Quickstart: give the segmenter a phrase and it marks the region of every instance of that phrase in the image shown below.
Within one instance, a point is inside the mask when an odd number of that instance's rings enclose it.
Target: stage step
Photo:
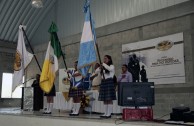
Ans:
[[[151,122],[141,121],[129,121],[125,122],[121,120],[115,119],[117,118],[111,119],[101,119],[96,116],[96,118],[92,118],[88,117],[89,118],[83,117],[85,118],[79,117],[74,118],[70,117],[50,116],[43,116],[25,115],[17,115],[5,114],[1,114],[0,117],[1,126],[116,126],[115,121],[117,124],[121,123],[120,126],[160,126],[168,126],[167,124]]]

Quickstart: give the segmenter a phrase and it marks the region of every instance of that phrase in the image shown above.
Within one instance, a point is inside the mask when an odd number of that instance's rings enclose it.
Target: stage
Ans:
[[[99,114],[79,114],[81,115],[75,117],[69,116],[69,111],[63,111],[53,110],[52,114],[50,115],[46,115],[42,114],[42,111],[38,112],[28,111],[23,111],[19,108],[0,108],[0,118],[1,126],[8,126],[12,125],[17,126],[29,126],[27,125],[34,126],[78,126],[76,125],[83,126],[113,126],[117,125],[124,126],[172,126],[168,124],[164,124],[163,122],[157,123],[159,122],[149,121],[143,121],[138,120],[134,121],[134,120],[129,121],[125,121],[121,120],[121,115],[112,115],[112,118],[110,119],[103,119],[99,117],[101,115]]]

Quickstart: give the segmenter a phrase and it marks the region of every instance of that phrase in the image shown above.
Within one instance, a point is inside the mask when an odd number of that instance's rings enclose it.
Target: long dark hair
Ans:
[[[111,66],[109,65],[113,65],[112,59],[110,55],[106,55],[103,57],[107,57],[109,60],[110,61],[106,64],[108,65]]]
[[[113,65],[112,59],[110,55],[106,55],[103,57],[107,57],[109,60],[109,62],[107,64],[108,66]],[[102,68],[106,71],[104,72],[107,73],[107,74],[111,72],[109,71],[105,68],[104,67]],[[102,71],[101,70],[101,72],[102,72]]]

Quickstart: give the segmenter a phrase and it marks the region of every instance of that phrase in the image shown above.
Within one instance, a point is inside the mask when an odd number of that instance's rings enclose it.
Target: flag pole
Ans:
[[[100,64],[102,64],[102,63],[99,51],[98,44],[96,42],[96,36],[94,36],[95,32],[94,30],[93,19],[91,15],[90,6],[89,4],[89,9],[88,7],[90,14],[90,24],[92,29],[91,29],[93,34],[93,38],[95,45],[97,53],[99,60]],[[105,77],[103,71],[102,74],[103,78],[105,81]],[[86,3],[89,1],[87,0],[84,2]]]
[[[63,52],[62,51],[62,56],[64,63],[66,69],[67,71],[67,66],[64,55],[63,56]]]
[[[100,64],[102,64],[102,63],[99,51],[98,44],[96,42],[95,47],[96,45],[96,49],[98,56]],[[103,71],[102,73],[104,81],[105,79],[105,77]]]
[[[68,69],[67,66],[64,55],[62,51],[62,48],[61,50],[62,56],[66,70]],[[70,78],[69,74],[68,73],[67,71],[68,78]]]
[[[28,43],[31,50],[34,55],[35,59],[40,71],[42,71],[39,63],[37,59],[36,55],[35,55],[30,43],[25,31],[22,26],[22,30]]]

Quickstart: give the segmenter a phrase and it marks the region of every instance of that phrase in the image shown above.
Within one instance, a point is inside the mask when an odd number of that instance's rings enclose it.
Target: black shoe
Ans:
[[[70,113],[69,116],[79,116],[79,113],[77,114]]]
[[[106,119],[111,118],[111,114],[110,116],[106,116],[105,115]]]
[[[43,114],[51,114],[51,112],[43,112]]]
[[[69,116],[74,116],[74,114],[72,113],[70,113]]]
[[[78,114],[74,114],[74,116],[79,116],[79,112]]]
[[[106,116],[105,115],[101,115],[100,118],[106,118]]]

